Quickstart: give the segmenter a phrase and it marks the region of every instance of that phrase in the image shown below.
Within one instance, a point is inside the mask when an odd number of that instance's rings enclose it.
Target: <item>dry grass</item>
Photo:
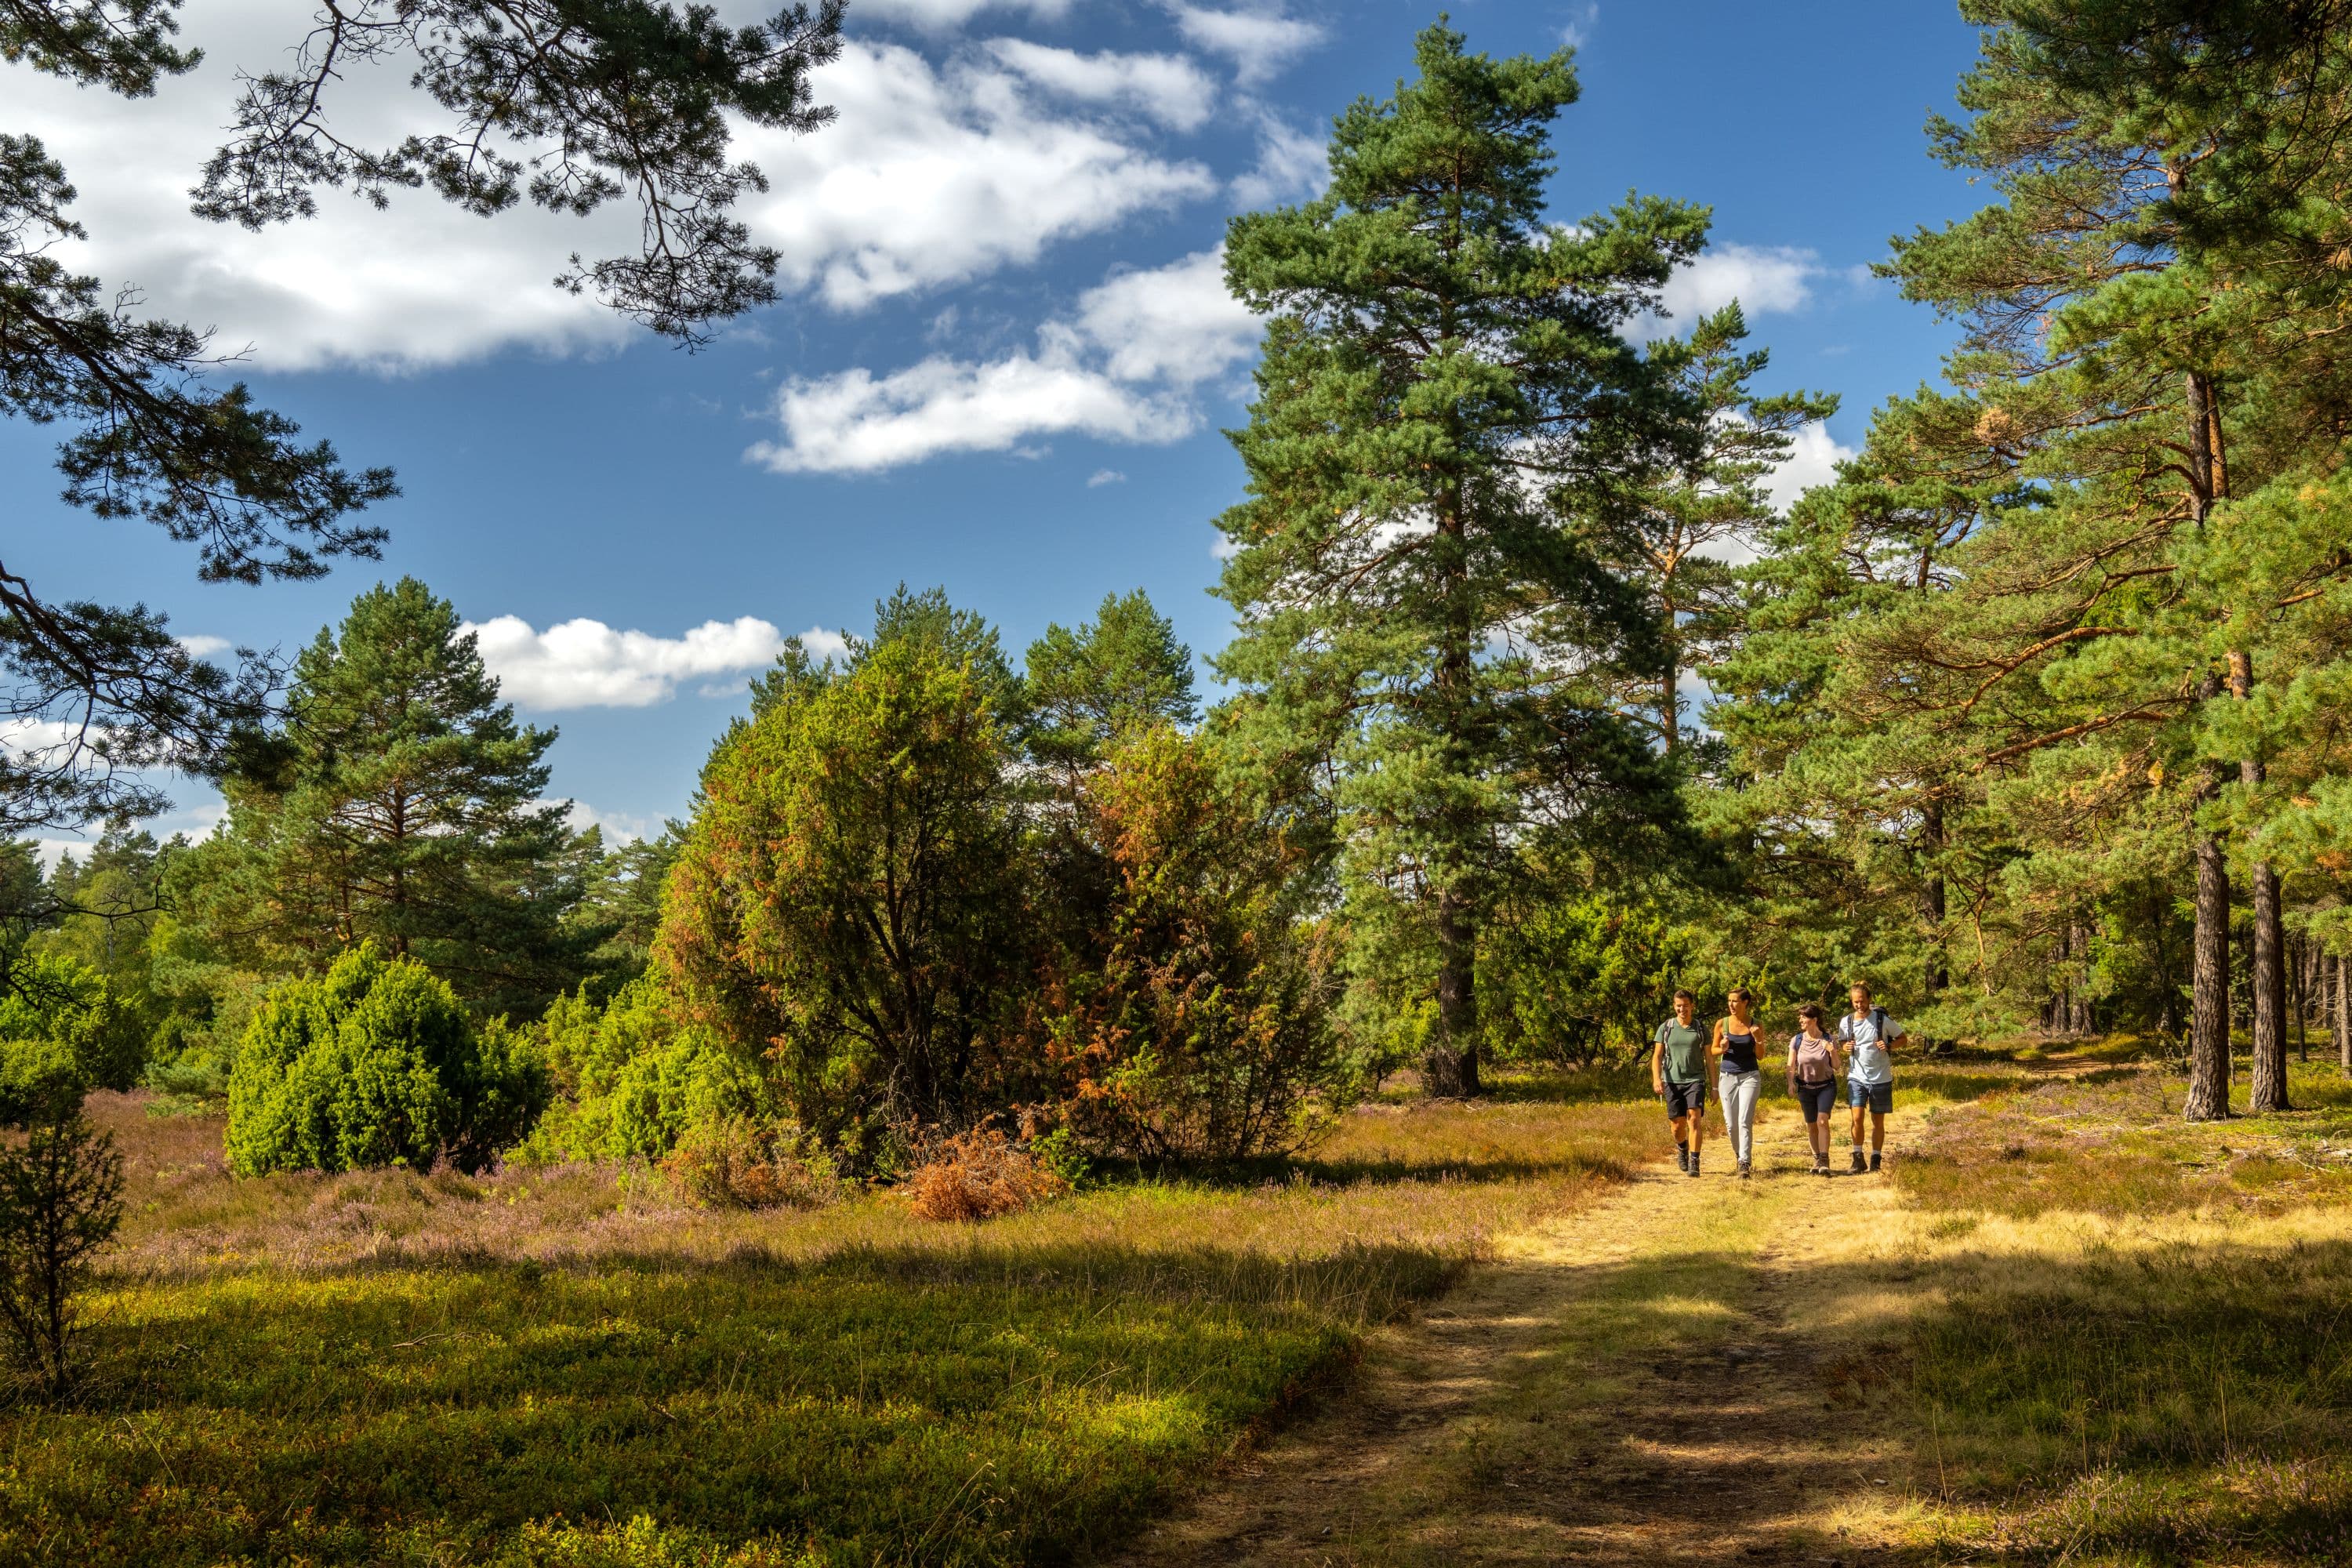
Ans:
[[[1894,1174],[1918,1212],[1901,1265],[1916,1279],[1896,1343],[1899,1405],[1918,1443],[1917,1486],[1937,1500],[1918,1525],[1919,1542],[1945,1561],[2142,1564],[2337,1563],[2352,1560],[2352,1353],[2343,1303],[2352,1299],[2352,1173],[2345,1134],[2352,1091],[2334,1069],[2296,1068],[2289,1081],[2297,1111],[2194,1127],[2180,1121],[2181,1084],[2158,1068],[2108,1070],[2037,1083],[1937,1113]]]
[[[1967,1107],[1940,1110],[1896,1173],[1906,1196],[1924,1208],[2028,1217],[2062,1212],[2122,1217],[2201,1211],[2273,1215],[2313,1205],[2336,1205],[2352,1199],[2352,1089],[2334,1068],[2298,1069],[2290,1076],[2291,1096],[2305,1110],[2193,1126],[2180,1121],[2183,1088],[2174,1077],[2155,1068],[2109,1068],[2077,1077],[2012,1084]]]

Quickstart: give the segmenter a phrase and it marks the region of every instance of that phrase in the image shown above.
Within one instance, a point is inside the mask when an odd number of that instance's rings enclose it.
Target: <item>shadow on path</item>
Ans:
[[[1783,1106],[1759,1126],[1757,1180],[1735,1181],[1723,1142],[1711,1143],[1708,1173],[1694,1181],[1666,1164],[1643,1171],[1619,1194],[1514,1241],[1418,1320],[1381,1337],[1350,1391],[1234,1468],[1223,1485],[1155,1527],[1117,1561],[1125,1568],[1232,1564],[1287,1568],[1344,1564],[1845,1564],[1888,1560],[1885,1526],[1901,1505],[1911,1458],[1904,1435],[1873,1427],[1900,1331],[1924,1289],[1886,1179],[1810,1176],[1800,1121]]]

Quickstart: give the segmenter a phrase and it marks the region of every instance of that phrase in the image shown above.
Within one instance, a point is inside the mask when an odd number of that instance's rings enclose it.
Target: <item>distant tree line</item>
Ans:
[[[1748,984],[1772,1009],[1870,978],[1929,1039],[2132,1028],[2179,1045],[2193,1117],[2226,1115],[2241,1035],[2257,1110],[2284,1105],[2288,1050],[2327,1025],[2352,1062],[2343,744],[2352,523],[2341,458],[2352,416],[2334,344],[2352,289],[2344,142],[2352,29],[2336,4],[1969,3],[1984,49],[1934,148],[1991,184],[1983,212],[1900,241],[1882,271],[1960,327],[1946,382],[1878,409],[1861,453],[1783,513],[1766,481],[1831,396],[1757,387],[1769,368],[1736,305],[1646,343],[1633,336],[1707,237],[1704,209],[1643,195],[1566,225],[1545,211],[1554,122],[1578,93],[1569,55],[1491,60],[1444,25],[1419,37],[1414,78],[1337,120],[1326,196],[1233,221],[1227,277],[1266,323],[1221,586],[1237,630],[1212,662],[1231,693],[1203,710],[1190,652],[1139,592],[1008,657],[994,628],[938,591],[897,593],[837,658],[791,644],[709,756],[689,812],[652,842],[613,847],[545,804],[551,733],[518,723],[448,605],[412,580],[370,589],[211,754],[230,813],[204,842],[158,844],[124,821],[45,875],[21,844],[0,857],[8,1085],[50,1075],[230,1101],[240,1168],[499,1156],[651,1159],[790,1193],[793,1170],[890,1173],[930,1138],[996,1123],[1066,1160],[1223,1159],[1291,1146],[1349,1098],[1409,1067],[1433,1093],[1475,1094],[1488,1065],[1602,1061],[1641,1039],[1674,985]],[[144,801],[53,777],[6,779],[16,826]]]

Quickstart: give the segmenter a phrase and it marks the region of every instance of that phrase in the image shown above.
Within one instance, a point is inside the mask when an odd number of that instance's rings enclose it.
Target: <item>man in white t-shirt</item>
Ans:
[[[1859,981],[1850,987],[1852,1012],[1839,1022],[1837,1038],[1848,1046],[1848,1085],[1853,1149],[1851,1170],[1854,1174],[1881,1170],[1885,1118],[1893,1109],[1893,1078],[1890,1051],[1894,1043],[1906,1038],[1904,1031],[1882,1008],[1874,1005],[1871,988]],[[1871,1144],[1866,1164],[1862,1143],[1865,1110],[1870,1121]]]

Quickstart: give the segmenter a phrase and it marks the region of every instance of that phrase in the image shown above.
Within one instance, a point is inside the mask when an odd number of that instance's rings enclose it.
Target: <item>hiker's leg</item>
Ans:
[[[1885,1114],[1874,1110],[1871,1115],[1871,1136],[1872,1149],[1874,1153],[1882,1150],[1885,1142]]]

